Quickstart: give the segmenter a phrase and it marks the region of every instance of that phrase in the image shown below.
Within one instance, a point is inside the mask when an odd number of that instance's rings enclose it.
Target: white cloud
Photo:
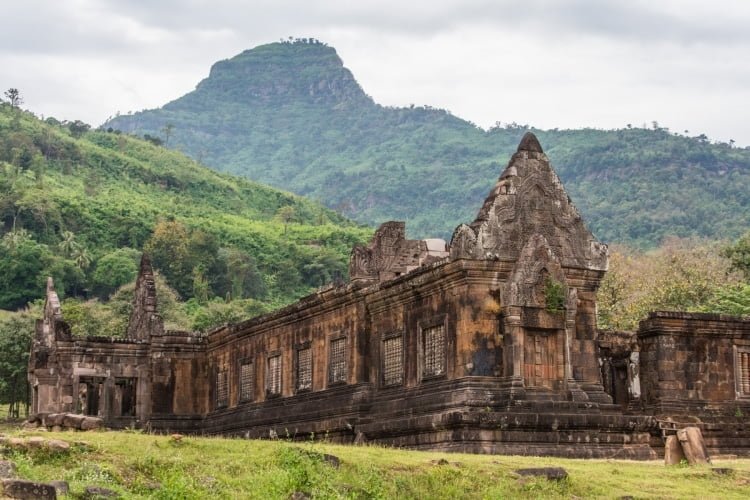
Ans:
[[[704,132],[716,140],[734,139],[741,145],[750,145],[750,128],[745,118],[750,97],[750,67],[744,63],[750,47],[750,3],[731,1],[689,1],[517,0],[409,1],[398,0],[297,2],[273,0],[247,2],[227,0],[74,0],[63,2],[28,0],[14,7],[13,22],[6,22],[0,34],[0,86],[21,88],[28,108],[42,114],[99,123],[116,112],[157,107],[189,91],[207,74],[212,63],[257,45],[291,35],[316,37],[334,46],[365,90],[379,102],[392,105],[425,104],[446,108],[461,117],[487,127],[497,121],[526,123],[541,127],[614,127],[658,121],[676,131]]]

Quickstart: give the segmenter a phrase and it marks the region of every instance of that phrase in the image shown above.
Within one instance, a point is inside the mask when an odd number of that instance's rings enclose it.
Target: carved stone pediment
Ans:
[[[545,290],[548,280],[561,284],[564,288],[563,292],[565,297],[568,297],[567,285],[564,272],[558,259],[544,236],[540,234],[533,234],[526,243],[521,251],[518,259],[504,290],[504,304],[515,306],[545,308],[546,304]]]
[[[385,281],[403,275],[416,268],[438,261],[448,255],[445,242],[440,239],[418,240],[407,240],[405,236],[405,222],[391,221],[381,225],[375,233],[371,241],[367,246],[357,245],[351,250],[349,268],[351,281]]]
[[[134,305],[127,328],[126,337],[130,339],[147,340],[153,335],[158,335],[164,332],[163,320],[157,310],[157,297],[154,274],[149,257],[145,252],[142,256],[134,293]]]
[[[477,238],[475,233],[471,227],[465,224],[461,224],[454,231],[450,247],[450,255],[451,259],[476,259],[481,258],[478,253]]]
[[[451,244],[451,257],[456,258],[467,258],[517,260],[525,243],[535,234],[543,235],[563,266],[600,270],[607,270],[608,252],[606,245],[598,242],[585,226],[580,215],[565,191],[559,178],[553,170],[536,137],[528,132],[522,140],[518,148],[485,201],[476,218],[469,226],[463,225],[456,229]]]

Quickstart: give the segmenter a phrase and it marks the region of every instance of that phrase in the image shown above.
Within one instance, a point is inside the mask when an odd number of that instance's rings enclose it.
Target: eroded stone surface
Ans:
[[[7,479],[16,477],[16,467],[14,463],[8,460],[0,460],[0,479]]]
[[[549,480],[555,480],[557,481],[566,479],[568,475],[567,471],[563,468],[559,467],[543,467],[539,468],[525,468],[514,471],[521,476],[543,477]]]
[[[701,465],[710,463],[710,459],[705,444],[702,434],[699,428],[690,426],[677,431],[677,437],[679,441],[686,459],[690,465]]]
[[[600,244],[585,227],[581,217],[568,196],[534,135],[527,133],[474,220],[470,225],[462,225],[455,231],[451,244],[451,257],[458,258],[516,260],[528,240],[535,234],[543,236],[566,266],[603,270],[607,270],[608,254],[606,245]]]
[[[49,484],[16,479],[4,479],[2,482],[2,493],[5,497],[17,499],[36,500],[48,500],[57,498],[55,487]]]
[[[68,481],[58,480],[48,482],[49,484],[54,487],[58,495],[69,495],[69,485]]]
[[[120,495],[116,491],[106,488],[98,486],[86,486],[84,490],[82,497],[85,500],[96,500],[113,499],[120,498]]]

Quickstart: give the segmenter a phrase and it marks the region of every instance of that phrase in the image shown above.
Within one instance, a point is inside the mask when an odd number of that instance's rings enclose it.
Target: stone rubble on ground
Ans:
[[[69,413],[39,413],[29,417],[23,426],[28,429],[35,429],[35,428],[55,431],[72,430],[82,430],[82,431],[99,429],[103,427],[104,420],[98,417]]]
[[[2,493],[3,497],[18,499],[40,500],[57,499],[56,488],[49,484],[41,483],[18,479],[3,479],[1,483],[2,487]]]

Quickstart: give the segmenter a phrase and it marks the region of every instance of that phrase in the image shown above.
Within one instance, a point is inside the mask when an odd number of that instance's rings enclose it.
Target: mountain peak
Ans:
[[[314,39],[296,39],[262,45],[245,51],[229,59],[217,62],[212,67],[208,78],[202,81],[196,89],[196,93],[207,93],[222,100],[271,103],[275,102],[286,105],[292,100],[335,105],[352,101],[370,100],[340,59],[334,48]]]

